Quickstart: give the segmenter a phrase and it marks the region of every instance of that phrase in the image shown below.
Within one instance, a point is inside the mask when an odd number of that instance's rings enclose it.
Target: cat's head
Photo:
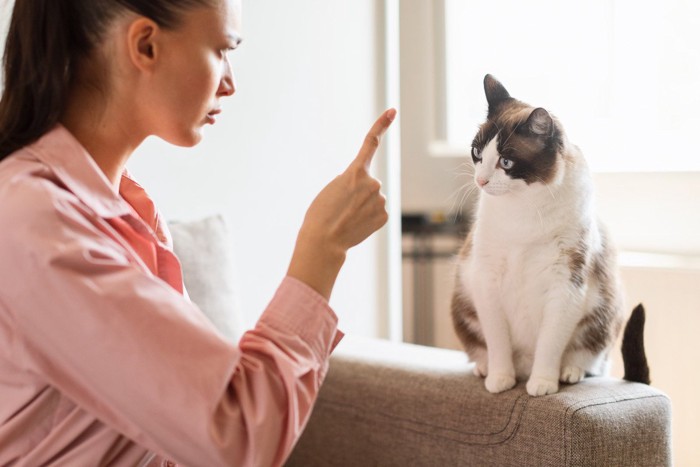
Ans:
[[[520,192],[535,184],[547,185],[560,178],[563,167],[562,155],[565,135],[559,123],[544,108],[535,108],[511,97],[503,85],[491,75],[485,75],[484,85],[488,106],[487,120],[481,125],[472,143],[471,156],[475,169],[474,179],[476,184],[486,193],[494,196]]]

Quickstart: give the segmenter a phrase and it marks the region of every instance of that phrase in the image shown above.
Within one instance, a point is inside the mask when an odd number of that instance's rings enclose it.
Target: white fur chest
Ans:
[[[462,275],[470,292],[476,299],[476,303],[488,303],[489,312],[502,314],[507,320],[513,350],[528,362],[534,354],[537,337],[542,321],[547,298],[555,284],[567,283],[566,269],[552,267],[561,262],[562,248],[575,241],[581,224],[581,213],[559,207],[558,203],[549,202],[545,207],[538,208],[527,200],[506,200],[487,197],[480,205],[479,221],[475,227],[471,253],[462,266]],[[477,308],[480,320],[490,320],[490,316]]]
[[[479,298],[478,303],[489,302],[489,311],[502,313],[506,317],[510,330],[510,335],[514,350],[519,353],[532,356],[543,315],[548,285],[561,282],[554,277],[555,272],[551,266],[556,259],[557,250],[549,244],[534,244],[511,245],[507,248],[499,247],[497,243],[479,244],[475,242],[474,256],[464,264],[464,276],[472,286],[472,295],[486,295]],[[491,319],[486,313],[479,313],[481,321]]]

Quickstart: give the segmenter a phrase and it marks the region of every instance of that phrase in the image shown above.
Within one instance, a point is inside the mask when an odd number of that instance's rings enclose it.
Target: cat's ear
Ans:
[[[537,108],[532,111],[526,122],[526,128],[533,134],[539,136],[550,136],[553,131],[553,121],[549,113],[544,108]]]
[[[494,107],[501,102],[511,97],[507,90],[505,88],[496,78],[489,74],[487,74],[484,79],[484,87],[487,100],[490,109]]]

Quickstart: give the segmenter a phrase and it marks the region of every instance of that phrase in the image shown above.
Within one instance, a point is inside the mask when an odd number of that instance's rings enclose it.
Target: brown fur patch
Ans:
[[[470,354],[480,349],[486,349],[486,344],[482,333],[480,330],[479,322],[475,308],[472,302],[461,293],[459,284],[458,283],[452,298],[451,309],[453,322],[456,333],[466,352]]]
[[[603,234],[602,248],[592,255],[590,273],[593,284],[599,288],[599,301],[587,315],[583,317],[579,324],[571,347],[575,349],[586,349],[593,353],[599,353],[613,342],[619,333],[622,324],[620,292],[616,286],[617,280],[611,267],[611,259],[614,254],[608,243],[604,233]]]
[[[485,340],[480,330],[479,321],[474,304],[461,292],[460,274],[458,270],[453,296],[451,303],[451,312],[454,328],[457,336],[468,354],[472,353],[480,349],[483,350],[486,348]],[[473,246],[473,230],[467,236],[459,252],[460,262],[469,257]]]
[[[570,282],[576,287],[581,288],[586,282],[587,269],[588,259],[588,245],[586,240],[587,236],[587,231],[583,230],[580,235],[579,240],[575,246],[563,251],[564,255],[568,258],[568,264],[571,274]]]
[[[468,258],[471,252],[473,245],[473,229],[468,234],[463,244],[459,251],[458,256],[460,259],[464,259]]]

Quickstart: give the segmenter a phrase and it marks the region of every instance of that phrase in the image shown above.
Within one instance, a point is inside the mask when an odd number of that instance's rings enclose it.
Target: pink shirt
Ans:
[[[49,465],[89,466],[158,465],[167,459],[190,466],[244,465],[249,466],[281,465],[304,427],[327,369],[328,356],[342,334],[336,329],[337,319],[323,298],[306,285],[290,277],[285,278],[254,329],[245,334],[236,348],[225,340],[196,306],[184,296],[179,262],[171,251],[169,234],[153,203],[140,186],[124,174],[118,195],[90,156],[63,126],[58,126],[34,143],[0,163],[0,465],[28,466]]]

